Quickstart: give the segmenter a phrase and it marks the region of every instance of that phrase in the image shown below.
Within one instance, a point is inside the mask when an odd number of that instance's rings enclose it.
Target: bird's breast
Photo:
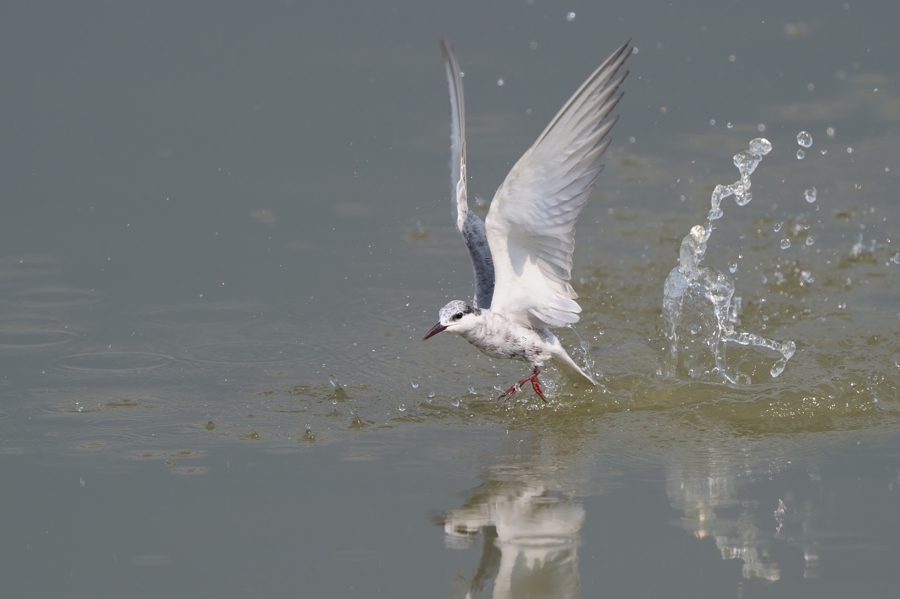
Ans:
[[[480,326],[467,333],[463,336],[484,353],[492,357],[506,359],[514,359],[528,362],[532,364],[541,364],[550,358],[546,342],[536,330],[512,322],[500,316],[484,311],[485,317]]]

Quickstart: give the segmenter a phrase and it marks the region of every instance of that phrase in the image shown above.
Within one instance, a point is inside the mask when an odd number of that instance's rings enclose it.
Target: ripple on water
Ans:
[[[206,452],[199,450],[187,450],[189,449],[177,450],[145,449],[132,450],[125,454],[126,459],[133,460],[146,460],[150,461],[157,460],[166,460],[170,461],[201,458],[206,456]]]
[[[19,438],[27,442],[29,449],[57,454],[81,454],[88,452],[124,453],[132,459],[138,451],[148,451],[148,447],[178,447],[196,440],[204,440],[193,422],[184,423],[183,404],[175,397],[158,394],[134,394],[127,391],[120,393],[110,391],[98,392],[79,390],[76,394],[49,390],[42,399],[40,392],[32,395],[29,415],[36,404],[39,413],[14,430],[3,432],[13,439]],[[167,458],[176,450],[164,450]],[[190,457],[193,453],[180,456]]]
[[[103,374],[134,374],[159,368],[170,363],[174,358],[165,354],[146,352],[120,351],[103,351],[99,352],[82,353],[61,357],[55,361],[55,367],[63,370]]]
[[[309,447],[298,444],[284,445],[286,444],[274,444],[269,446],[265,450],[266,452],[276,454],[293,454],[307,451]]]
[[[9,294],[8,299],[12,304],[33,308],[64,308],[85,306],[99,302],[101,298],[100,294],[92,290],[63,286],[42,286],[38,287],[18,290]]]
[[[5,282],[24,279],[33,279],[58,275],[62,270],[56,257],[40,255],[19,255],[17,256],[7,256],[0,258],[0,279]]]
[[[6,350],[17,353],[22,351],[37,350],[60,346],[71,342],[80,337],[81,333],[69,329],[57,321],[47,318],[15,318],[0,321],[0,350]]]
[[[203,364],[226,365],[232,366],[289,363],[299,361],[309,357],[309,348],[298,341],[248,341],[207,342],[185,348],[185,360]]]
[[[155,413],[157,418],[160,414],[170,414],[176,411],[174,398],[161,395],[139,394],[130,393],[126,391],[121,393],[106,391],[93,394],[86,392],[69,395],[63,400],[54,399],[42,404],[37,400],[41,412],[52,415],[83,414],[103,414],[113,418],[121,418],[124,411],[130,414],[146,414],[151,410]],[[148,413],[145,419],[151,419]]]
[[[199,475],[208,474],[210,470],[207,466],[180,466],[172,469],[172,474],[181,475]]]
[[[214,303],[199,305],[195,304],[165,307],[152,309],[138,315],[145,320],[158,324],[176,326],[180,327],[186,325],[218,325],[230,323],[245,323],[257,317],[260,313],[259,309],[247,305],[234,303]]]

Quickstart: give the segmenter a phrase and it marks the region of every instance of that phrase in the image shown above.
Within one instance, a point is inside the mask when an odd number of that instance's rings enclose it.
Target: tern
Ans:
[[[548,359],[574,381],[593,385],[597,382],[572,360],[550,328],[576,324],[581,310],[570,282],[573,263],[575,225],[604,166],[599,161],[612,140],[607,136],[619,117],[608,117],[624,93],[618,90],[629,71],[619,71],[632,50],[628,41],[595,70],[567,102],[513,168],[495,194],[484,222],[468,208],[467,197],[465,118],[462,76],[453,48],[446,40],[440,39],[449,87],[451,115],[451,184],[456,224],[470,253],[476,279],[472,303],[454,299],[440,310],[438,323],[427,332],[423,341],[445,330],[459,334],[490,357],[521,360],[532,365],[532,372],[499,396],[507,400],[528,381],[539,398],[546,401],[538,376]]]

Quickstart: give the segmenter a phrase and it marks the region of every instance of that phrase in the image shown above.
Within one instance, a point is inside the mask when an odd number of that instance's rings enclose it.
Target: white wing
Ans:
[[[459,66],[451,45],[442,38],[440,42],[444,58],[449,88],[451,115],[451,189],[455,200],[454,204],[457,226],[464,239],[472,260],[475,278],[475,286],[473,303],[477,308],[488,309],[491,305],[495,281],[491,250],[486,235],[484,222],[473,212],[469,211],[467,201],[465,126],[465,116],[463,90]]]
[[[574,243],[574,226],[603,167],[599,160],[611,141],[606,137],[618,118],[606,118],[622,96],[618,88],[629,72],[617,73],[632,50],[626,42],[597,69],[568,101],[532,146],[518,161],[494,196],[486,222],[487,234],[495,269],[495,287],[491,310],[527,326],[560,326],[577,322],[581,308],[574,300],[577,296],[570,284]]]

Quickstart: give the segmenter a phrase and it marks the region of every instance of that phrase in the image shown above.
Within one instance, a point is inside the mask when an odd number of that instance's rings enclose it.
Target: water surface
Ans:
[[[133,7],[92,4],[3,8],[0,34],[5,90],[0,97],[0,198],[0,465],[8,481],[0,499],[6,510],[3,580],[11,596],[466,596],[845,596],[850,589],[876,597],[897,586],[900,366],[896,184],[900,168],[896,9],[873,2],[834,3],[552,4],[537,1],[481,5],[274,3]],[[495,397],[524,374],[523,365],[488,359],[456,336],[420,341],[446,301],[471,294],[471,266],[449,215],[447,86],[436,40],[443,34],[454,44],[466,76],[470,194],[487,202],[517,158],[595,66],[629,37],[637,48],[599,187],[579,221],[573,283],[585,313],[576,330],[559,334],[575,355],[583,338],[601,387],[581,390],[549,371],[550,404],[525,391],[504,404]],[[770,375],[774,352],[729,344],[725,358],[746,384],[668,373],[662,286],[691,227],[704,221],[714,187],[737,179],[731,157],[761,135],[774,146],[753,175],[753,200],[742,208],[725,199],[704,263],[732,276],[742,303],[740,328],[798,348],[777,379]],[[813,137],[809,148],[797,144],[801,130]]]

